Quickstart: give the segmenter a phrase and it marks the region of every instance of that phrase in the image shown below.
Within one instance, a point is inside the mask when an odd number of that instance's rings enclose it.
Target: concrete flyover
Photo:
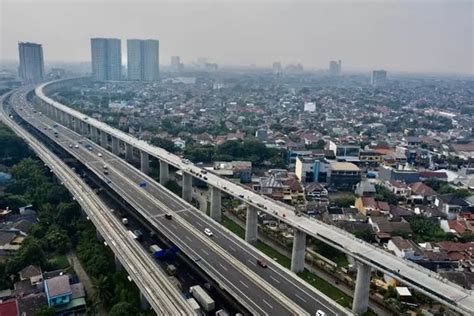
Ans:
[[[297,216],[293,207],[283,204],[254,192],[243,186],[222,178],[162,149],[151,145],[95,119],[88,117],[83,114],[49,98],[46,94],[60,87],[69,85],[78,81],[87,81],[89,78],[74,78],[42,84],[35,89],[35,94],[40,100],[47,113],[57,120],[61,118],[59,112],[66,122],[77,120],[123,142],[126,146],[134,148],[139,152],[160,160],[160,170],[165,170],[171,166],[183,172],[183,198],[190,201],[192,181],[188,178],[197,177],[211,186],[213,190],[219,190],[239,199],[250,206],[277,218],[292,227],[296,230],[294,246],[299,248],[304,241],[301,233],[318,239],[353,257],[359,266],[368,266],[358,271],[367,271],[376,270],[386,274],[463,314],[471,314],[474,310],[474,296],[472,290],[465,289],[443,278],[438,274],[411,262],[399,258],[385,251],[360,240],[345,231],[316,220]],[[369,287],[370,277],[366,277],[367,273],[359,273],[354,298],[353,306],[356,313],[361,313],[365,311],[368,299],[365,288]],[[305,253],[299,249],[294,249],[292,259],[293,271],[298,272]],[[253,242],[256,237],[255,228],[257,224],[254,219],[252,210],[248,218],[251,222],[247,224],[249,242]],[[214,210],[214,218],[219,218],[215,208],[211,205]],[[217,195],[211,200],[217,203]]]
[[[165,272],[161,270],[143,248],[135,240],[131,239],[126,230],[112,214],[105,204],[101,201],[90,187],[58,157],[43,145],[38,143],[35,138],[24,129],[17,125],[14,120],[8,117],[3,108],[3,104],[8,95],[4,95],[0,101],[0,119],[19,136],[23,138],[37,155],[52,171],[65,186],[86,213],[106,243],[112,250],[121,266],[125,268],[140,290],[143,303],[152,307],[157,314],[184,315],[198,315],[193,309],[182,297],[180,292],[169,280]]]
[[[192,216],[195,210],[192,206],[184,202],[150,178],[146,178],[149,184],[145,189],[137,184],[147,176],[110,152],[94,145],[93,151],[86,149],[85,144],[92,144],[82,136],[33,110],[26,100],[25,95],[17,95],[15,111],[33,127],[59,145],[84,164],[100,178],[105,181],[110,180],[109,186],[123,198],[153,226],[170,240],[200,268],[218,283],[220,287],[234,297],[253,314],[270,315],[306,315],[313,314],[318,310],[324,310],[327,315],[346,314],[350,313],[322,294],[299,282],[290,283],[291,276],[279,270],[286,271],[274,264],[268,269],[263,269],[255,264],[254,253],[240,253],[241,258],[237,259],[214,243],[226,235],[233,236],[231,233],[214,230],[214,236],[210,238],[204,235],[202,230],[196,231],[199,225],[209,225],[198,223],[193,227],[184,217]],[[267,282],[271,277],[279,284],[286,283],[285,289],[303,298],[303,304],[295,302],[281,293],[277,288]],[[103,164],[108,164],[108,175],[103,174]],[[172,223],[163,215],[173,213]],[[241,245],[233,244],[234,249],[240,251]],[[71,144],[82,144],[75,149]],[[155,193],[154,189],[160,189],[159,193]],[[55,136],[55,130],[59,136]],[[267,280],[263,279],[264,274]]]

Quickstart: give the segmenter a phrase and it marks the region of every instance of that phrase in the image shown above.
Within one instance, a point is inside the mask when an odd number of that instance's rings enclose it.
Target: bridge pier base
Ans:
[[[96,127],[91,126],[91,138],[94,143],[98,143],[99,141],[98,131]]]
[[[108,143],[108,138],[106,133],[102,131],[100,131],[100,145],[105,149],[107,149]]]
[[[126,161],[130,163],[133,162],[133,146],[131,144],[125,143]]]
[[[116,155],[119,155],[120,154],[119,145],[119,139],[113,136],[112,137],[112,153]]]
[[[258,240],[258,215],[257,210],[255,207],[248,205],[247,208],[246,219],[245,240],[249,243],[253,244],[254,243]]]
[[[149,157],[148,153],[144,152],[145,151],[140,151],[140,168],[143,173],[148,174],[149,172]]]
[[[140,305],[141,309],[146,310],[150,309],[150,305],[148,301],[144,295],[140,292]]]
[[[183,172],[182,183],[182,197],[185,201],[190,202],[191,202],[192,198],[192,177],[190,174]]]
[[[306,238],[306,233],[303,232],[299,230],[295,230],[294,232],[294,236],[292,252],[291,265],[291,271],[296,272],[294,273],[300,272],[304,270],[305,260]]]
[[[365,264],[358,262],[357,265],[357,272],[355,289],[352,308],[353,313],[360,315],[364,313],[368,310],[369,294],[370,289],[371,267]]]
[[[115,267],[116,271],[121,271],[123,268],[123,266],[121,262],[117,256],[114,256],[115,260]]]
[[[217,221],[221,221],[222,216],[221,207],[221,190],[215,187],[212,187],[211,190],[210,214],[211,218]]]
[[[169,178],[169,167],[168,163],[165,162],[160,160],[159,163],[160,172],[159,175],[159,181],[161,185],[165,185],[168,182]]]

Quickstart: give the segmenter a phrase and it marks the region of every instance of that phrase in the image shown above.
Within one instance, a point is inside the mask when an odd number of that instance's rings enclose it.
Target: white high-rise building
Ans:
[[[127,56],[128,78],[130,80],[157,81],[159,77],[159,40],[144,40],[132,39],[127,41]]]
[[[122,69],[121,60],[121,43],[120,39],[106,38],[92,38],[91,41],[92,73],[95,80],[102,81],[113,80],[111,81],[121,80],[121,73]]]
[[[386,82],[387,72],[388,71],[382,70],[374,70],[373,72],[372,70],[371,80],[371,84],[374,86],[378,86],[382,85]]]
[[[43,80],[44,76],[44,65],[43,52],[41,44],[31,43],[26,42],[26,43],[21,42],[18,44],[19,52],[19,75],[24,85],[25,84],[37,83]]]
[[[177,71],[181,70],[182,66],[180,59],[180,56],[171,56],[171,68],[173,71]]]
[[[342,61],[340,60],[336,61],[330,61],[329,66],[329,74],[334,76],[338,76],[341,74],[342,66]]]
[[[128,39],[127,42],[127,68],[128,80],[142,80],[142,70],[143,66],[142,57],[142,41],[135,39]]]

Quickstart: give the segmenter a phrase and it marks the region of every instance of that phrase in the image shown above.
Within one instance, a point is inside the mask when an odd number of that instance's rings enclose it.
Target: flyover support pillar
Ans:
[[[292,252],[291,265],[291,271],[296,272],[294,273],[300,272],[304,270],[305,262],[306,237],[306,233],[295,229],[294,232],[294,236]]]
[[[149,170],[149,157],[148,153],[144,152],[145,151],[140,151],[140,163],[141,171],[146,174],[148,174]]]
[[[112,150],[113,154],[118,155],[119,155],[120,151],[119,150],[119,139],[113,136],[112,137]]]
[[[369,294],[370,289],[371,267],[365,264],[358,262],[357,265],[357,272],[355,289],[352,308],[353,313],[360,315],[364,313],[368,310]]]
[[[99,142],[98,131],[96,127],[91,126],[91,138],[93,142],[97,143]]]
[[[140,306],[142,310],[146,310],[150,309],[150,305],[148,301],[144,295],[140,292]]]
[[[103,148],[107,149],[108,142],[108,138],[107,134],[103,131],[101,129],[100,134],[100,144]]]
[[[246,223],[245,236],[245,240],[250,243],[254,243],[257,241],[258,237],[258,216],[257,209],[254,207],[250,205],[247,206]]]
[[[82,122],[82,135],[85,135],[83,136],[88,137],[89,135],[89,124],[88,124],[84,122]]]
[[[160,170],[159,176],[159,180],[161,185],[164,185],[168,182],[169,178],[169,164],[161,160],[159,162],[159,172]]]
[[[183,170],[182,185],[182,197],[185,201],[190,202],[191,202],[192,198],[192,177],[190,174],[186,173]]]
[[[211,218],[217,221],[221,221],[222,214],[221,209],[221,191],[219,188],[213,187],[211,189],[211,195],[210,214]]]
[[[117,256],[115,254],[115,267],[116,271],[121,271],[123,267],[121,262]]]
[[[133,161],[133,146],[131,144],[125,143],[126,157],[126,161],[131,162]]]
[[[80,121],[76,118],[74,118],[73,125],[74,125],[73,130],[78,133],[80,133]]]

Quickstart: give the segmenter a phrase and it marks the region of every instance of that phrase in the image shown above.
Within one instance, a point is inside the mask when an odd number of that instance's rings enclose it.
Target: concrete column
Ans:
[[[357,265],[357,272],[355,289],[352,308],[353,313],[360,315],[364,313],[368,310],[369,294],[370,289],[371,267],[365,264],[359,262]]]
[[[145,151],[140,151],[140,168],[143,173],[148,174],[149,172],[149,157],[148,153],[144,152]]]
[[[185,201],[190,202],[191,202],[192,198],[192,177],[190,174],[183,172],[182,187],[182,197]]]
[[[291,263],[291,270],[296,273],[304,270],[305,260],[306,238],[306,233],[303,232],[295,229],[294,234]]]
[[[165,162],[160,160],[159,162],[159,166],[160,170],[159,177],[160,184],[164,185],[168,182],[169,178],[169,167],[168,163]]]
[[[82,135],[86,136],[87,138],[89,135],[89,124],[88,124],[84,122],[82,122]]]
[[[113,136],[112,137],[112,150],[113,154],[118,155],[119,155],[120,151],[119,150],[119,139]]]
[[[123,267],[123,266],[118,257],[117,256],[113,256],[115,257],[115,265],[116,271],[121,271]]]
[[[100,145],[105,148],[107,148],[108,142],[108,138],[106,133],[102,131],[100,131]]]
[[[145,296],[140,292],[140,306],[142,310],[146,310],[150,309],[150,305],[147,300]]]
[[[254,243],[257,241],[258,237],[258,216],[257,209],[254,207],[249,205],[247,206],[246,223],[245,236],[245,240],[250,243]]]
[[[93,142],[98,143],[99,141],[98,132],[97,128],[96,128],[92,126],[91,127],[91,138]]]
[[[221,221],[222,214],[221,209],[221,190],[215,187],[211,187],[211,193],[210,214],[211,218],[217,221]]]
[[[125,143],[126,159],[128,162],[132,162],[133,160],[133,146],[131,144]]]
[[[79,133],[80,131],[80,123],[78,119],[76,118],[75,117],[73,123],[74,127],[73,128],[75,132]]]
[[[72,117],[70,115],[66,114],[66,124],[68,128],[72,128],[73,127],[72,124],[73,126],[72,121]]]

